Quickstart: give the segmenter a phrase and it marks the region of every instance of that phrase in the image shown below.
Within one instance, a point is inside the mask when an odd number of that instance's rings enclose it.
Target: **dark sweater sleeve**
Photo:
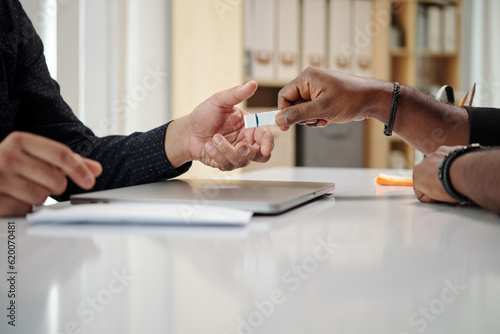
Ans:
[[[470,138],[469,143],[478,143],[485,146],[500,146],[500,109],[494,108],[465,107],[469,114],[470,130]]]
[[[45,59],[41,40],[34,30],[33,26],[17,0],[0,0],[2,12],[0,16],[2,20],[1,25],[4,35],[11,36],[7,40],[9,45],[4,46],[2,56],[7,79],[4,89],[8,91],[8,101],[15,101],[16,110],[10,131],[24,131],[50,138],[65,144],[83,156],[99,161],[103,166],[103,172],[92,191],[154,182],[177,176],[189,170],[190,162],[174,170],[166,157],[164,145],[165,131],[167,131],[168,124],[144,133],[135,133],[128,136],[118,136],[98,137],[77,118],[61,96],[59,86],[50,76]],[[57,199],[68,199],[69,195],[84,191],[70,181],[66,192]]]

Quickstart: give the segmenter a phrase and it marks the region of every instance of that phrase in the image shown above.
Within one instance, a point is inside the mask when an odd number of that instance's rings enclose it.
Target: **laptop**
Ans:
[[[335,187],[334,183],[284,181],[264,181],[242,180],[212,179],[177,179],[148,184],[81,194],[71,196],[71,203],[75,204],[88,203],[109,203],[124,202],[161,203],[218,206],[249,210],[259,214],[278,214],[323,195],[332,193]]]

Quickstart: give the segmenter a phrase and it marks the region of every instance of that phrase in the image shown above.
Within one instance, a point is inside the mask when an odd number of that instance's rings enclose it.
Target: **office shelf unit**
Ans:
[[[359,75],[371,76],[371,69],[374,65],[372,50],[372,37],[368,38],[367,43],[360,46],[354,40],[356,28],[364,32],[373,10],[373,0],[246,0],[245,5],[245,66],[247,79],[255,79],[260,85],[259,91],[248,102],[249,111],[270,110],[275,109],[279,90],[298,75],[306,66],[317,66],[335,69]],[[286,150],[286,159],[275,159],[276,164],[307,166],[363,167],[363,147],[364,127],[363,123],[356,122],[349,124],[331,124],[325,129],[313,129],[301,126],[293,127],[287,134],[276,130],[277,150]],[[270,11],[274,15],[267,15]]]
[[[246,74],[245,33],[245,1],[218,0],[214,1],[184,0],[172,0],[172,97],[173,118],[179,117],[190,112],[201,102],[214,93],[232,86],[241,84],[250,79],[256,79],[260,86],[255,96],[244,106],[251,112],[276,109],[276,98],[279,91],[289,80],[260,79]],[[459,86],[460,45],[457,45],[456,52],[441,52],[417,47],[417,25],[419,8],[429,6],[454,6],[456,10],[456,38],[460,42],[460,17],[461,5],[460,1],[382,0],[368,0],[372,6],[372,20],[363,24],[363,28],[373,22],[377,23],[372,37],[373,53],[371,76],[389,81],[397,81],[410,86],[427,89],[450,83],[454,88]],[[414,165],[414,152],[406,143],[396,136],[388,138],[383,135],[383,125],[376,121],[369,120],[364,122],[362,150],[362,165],[366,167],[397,167],[394,162],[398,155],[407,168]],[[285,166],[295,165],[295,132],[291,131],[284,133],[274,130],[276,142],[272,160],[267,164],[251,164],[250,169],[280,165]],[[187,176],[196,177],[210,177],[216,175],[213,170],[196,164]],[[391,46],[390,36],[394,34],[391,21],[399,28],[402,44]],[[333,61],[326,61],[323,66],[332,68]],[[329,7],[337,0],[324,0]],[[327,49],[326,56],[330,57],[333,50]],[[385,22],[380,18],[390,15]],[[332,37],[327,33],[326,39]],[[304,0],[300,0],[302,8]]]
[[[392,23],[384,28],[375,38],[375,45],[376,65],[374,69],[374,77],[389,81],[396,81],[434,95],[439,87],[443,85],[451,85],[456,90],[460,88],[460,77],[461,5],[460,1],[386,0],[375,0],[375,13],[387,12],[391,13]],[[401,167],[412,168],[415,162],[415,153],[412,147],[408,145],[397,136],[387,137],[383,135],[382,125],[378,121],[371,120],[366,123],[365,159],[366,165],[370,167]],[[431,22],[430,11],[441,10],[441,15],[436,22]],[[441,40],[436,43],[431,41],[435,34],[446,32],[452,36],[441,35]],[[444,18],[444,15],[452,15],[451,22]],[[452,46],[447,45],[452,39]]]

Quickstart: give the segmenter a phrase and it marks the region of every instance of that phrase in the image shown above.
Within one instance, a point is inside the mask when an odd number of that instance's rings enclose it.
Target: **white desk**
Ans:
[[[247,174],[245,178],[282,180],[333,181],[337,183],[336,198],[324,198],[275,217],[255,217],[247,228],[179,228],[151,226],[29,226],[22,219],[15,219],[17,236],[16,330],[7,325],[6,222],[0,224],[0,333],[255,333],[500,333],[500,218],[482,209],[418,203],[411,188],[376,187],[373,181],[379,170],[326,169],[273,169]]]

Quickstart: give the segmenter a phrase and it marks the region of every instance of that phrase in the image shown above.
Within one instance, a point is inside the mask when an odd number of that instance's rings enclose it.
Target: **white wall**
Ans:
[[[463,5],[463,38],[464,40],[462,53],[463,55],[463,90],[470,90],[473,83],[477,83],[476,95],[474,101],[474,106],[487,106],[500,107],[500,61],[500,40],[498,36],[500,29],[500,22],[498,19],[498,13],[500,13],[500,1],[494,0],[464,0]]]
[[[170,73],[170,41],[171,37],[170,0],[20,0],[34,23],[45,44],[47,59],[52,76],[56,78],[61,86],[62,95],[82,121],[99,135],[118,134],[126,134],[136,131],[145,131],[167,122],[171,118],[170,77],[164,73]]]
[[[171,60],[171,17],[170,13],[171,7],[171,0],[128,0],[127,21],[126,76],[125,92],[127,97],[127,108],[125,130],[128,133],[138,129],[145,130],[158,126],[168,121],[171,117],[171,96],[170,92],[171,76],[171,70],[170,66]]]

